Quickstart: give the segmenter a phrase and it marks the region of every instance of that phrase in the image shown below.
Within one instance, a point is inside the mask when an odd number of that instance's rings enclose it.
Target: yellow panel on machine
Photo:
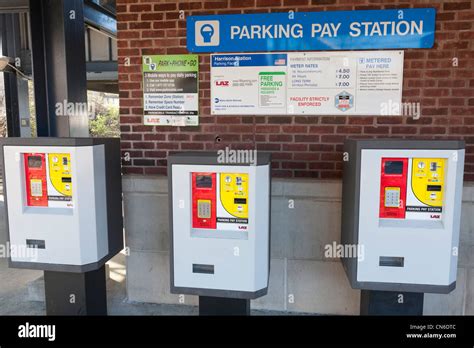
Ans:
[[[221,204],[228,213],[239,218],[248,218],[248,174],[244,173],[220,173],[220,196]]]
[[[49,171],[49,177],[50,181],[53,186],[57,191],[65,196],[72,196],[72,184],[71,165],[70,154],[66,153],[52,153],[48,155]]]
[[[446,159],[440,158],[414,158],[412,166],[412,176],[411,180],[413,193],[419,201],[429,206],[438,207],[442,207],[443,203],[444,181],[445,168],[446,164]]]

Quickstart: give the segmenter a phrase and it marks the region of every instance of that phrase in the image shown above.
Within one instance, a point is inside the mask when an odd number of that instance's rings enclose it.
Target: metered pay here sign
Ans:
[[[169,155],[168,164],[171,241],[171,293],[248,300],[267,294],[269,273],[270,203],[270,155],[259,152],[256,156],[254,163],[228,163],[220,161],[217,152],[193,152]]]

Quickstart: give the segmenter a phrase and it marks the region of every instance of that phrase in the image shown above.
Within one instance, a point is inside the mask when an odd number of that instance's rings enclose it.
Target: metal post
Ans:
[[[11,72],[4,72],[3,75],[4,80],[6,113],[7,125],[7,135],[10,137],[20,137],[20,110],[17,77],[15,73]],[[19,57],[20,43],[18,14],[10,13],[0,15],[1,37],[1,54],[14,59]]]
[[[419,316],[423,315],[424,293],[405,292],[383,291],[363,290],[361,292],[361,296],[360,315],[392,315]]]
[[[44,271],[46,305],[46,311],[47,315],[107,315],[106,285],[105,268],[105,264],[100,269],[83,273],[60,272]]]
[[[225,298],[221,297],[199,296],[199,315],[203,316],[222,315],[229,316],[234,315],[246,316],[250,315],[250,300],[246,299]]]
[[[87,92],[83,4],[83,0],[30,0],[30,17],[32,41],[33,69],[38,136],[79,137],[88,137]]]

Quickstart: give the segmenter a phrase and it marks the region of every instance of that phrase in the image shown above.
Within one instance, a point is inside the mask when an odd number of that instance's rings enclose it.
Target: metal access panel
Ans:
[[[357,289],[372,290],[448,293],[455,288],[457,270],[464,160],[464,141],[420,141],[410,140],[376,139],[372,140],[347,140],[344,147],[349,159],[344,163],[342,229],[342,242],[344,246],[343,264],[352,287]]]
[[[5,203],[11,267],[70,272],[84,272],[97,269],[123,248],[123,231],[121,199],[120,139],[78,138],[8,138],[0,140],[1,153],[4,172]]]
[[[270,192],[271,188],[270,165],[270,154],[257,153],[254,164],[220,163],[218,152],[191,152],[174,154],[168,157],[168,165],[171,242],[171,292],[178,294],[253,299],[267,294],[270,266]]]

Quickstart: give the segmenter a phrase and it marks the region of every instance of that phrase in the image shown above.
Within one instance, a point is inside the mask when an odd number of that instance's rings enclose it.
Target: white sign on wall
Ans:
[[[220,54],[211,56],[211,112],[218,115],[267,114],[344,115],[400,115],[403,77],[403,51],[346,51],[342,52],[308,52],[257,54]]]

